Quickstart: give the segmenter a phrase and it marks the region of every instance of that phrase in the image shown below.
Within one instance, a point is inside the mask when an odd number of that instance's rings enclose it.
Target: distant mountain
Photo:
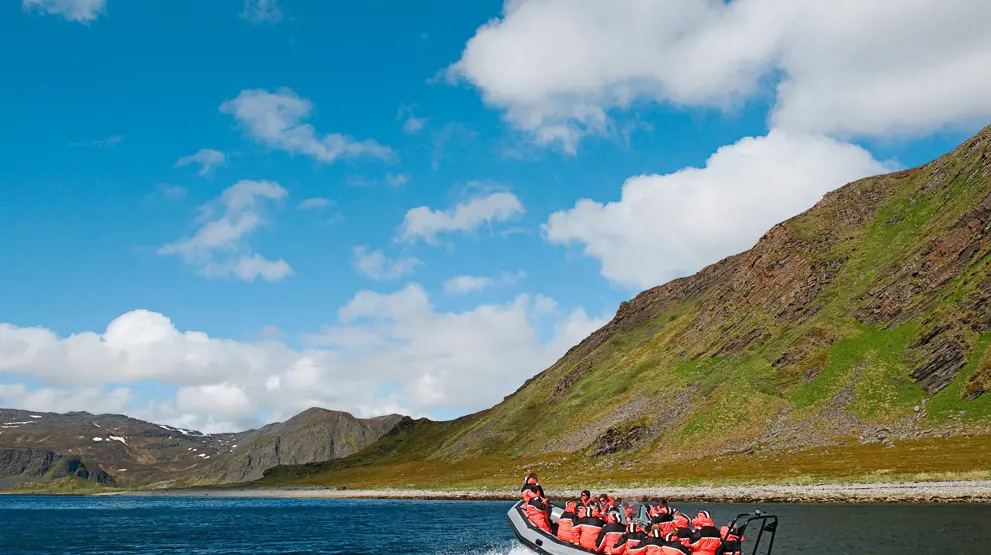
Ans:
[[[352,457],[297,468],[279,467],[267,473],[272,481],[306,478],[311,483],[335,483],[335,471],[356,466],[383,482],[419,461],[419,474],[463,462],[459,480],[480,480],[515,459],[514,470],[551,452],[582,462],[562,466],[561,477],[574,478],[586,468],[630,468],[700,460],[707,465],[720,456],[773,457],[802,450],[815,454],[829,447],[917,441],[938,453],[945,438],[953,438],[954,456],[934,461],[928,456],[897,460],[899,471],[982,470],[991,423],[991,290],[991,127],[986,128],[951,152],[924,166],[852,182],[830,193],[808,211],[771,228],[752,249],[717,262],[692,275],[647,290],[620,305],[614,318],[493,408],[447,423],[414,422],[387,435],[388,451],[377,444]],[[829,473],[890,472],[895,462],[876,456],[869,461],[852,451],[850,458],[827,468]],[[781,470],[795,475],[828,471],[814,466]],[[810,464],[828,457],[809,455]],[[352,472],[347,483],[361,485]]]
[[[18,483],[44,481],[72,477],[102,485],[127,487],[184,483],[212,484],[248,480],[258,477],[269,466],[322,461],[351,454],[372,443],[391,429],[402,417],[393,415],[370,419],[358,419],[347,413],[312,408],[286,421],[239,433],[207,434],[194,430],[150,423],[120,415],[94,415],[83,411],[60,414],[0,408],[0,490]]]

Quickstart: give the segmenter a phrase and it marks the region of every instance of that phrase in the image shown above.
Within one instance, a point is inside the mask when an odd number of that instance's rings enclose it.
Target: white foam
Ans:
[[[23,421],[17,422],[19,421],[15,421],[13,422],[8,422],[4,424],[7,425],[15,425],[32,424],[36,422],[32,421]]]
[[[93,440],[95,442],[99,442],[103,441],[103,438],[99,437],[94,437]]]

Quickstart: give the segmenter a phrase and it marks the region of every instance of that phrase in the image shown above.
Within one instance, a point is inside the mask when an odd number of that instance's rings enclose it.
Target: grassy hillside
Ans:
[[[329,466],[278,468],[267,474],[266,484],[293,482],[364,485],[515,484],[526,468],[541,468],[564,481],[607,471],[617,481],[720,480],[755,472],[764,479],[944,473],[969,476],[991,469],[987,449],[991,428],[991,340],[991,126],[944,157],[915,169],[859,180],[828,194],[812,209],[772,228],[752,249],[709,266],[698,273],[646,291],[620,306],[615,318],[494,408],[450,423],[426,423]]]

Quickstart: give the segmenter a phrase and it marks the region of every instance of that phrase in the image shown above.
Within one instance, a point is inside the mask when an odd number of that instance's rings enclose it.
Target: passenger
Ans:
[[[596,551],[598,537],[604,524],[596,507],[594,505],[586,510],[586,516],[578,519],[577,532],[578,542],[581,547],[592,551]]]
[[[598,552],[610,554],[620,538],[626,532],[624,527],[619,521],[619,512],[612,511],[606,514],[605,519],[605,524],[601,529],[598,537],[596,541],[596,548]]]
[[[660,547],[660,555],[690,555],[693,551],[689,548],[684,546],[678,538],[676,534],[671,533],[664,535],[664,541]]]
[[[647,541],[650,537],[650,535],[653,531],[643,530],[643,535],[637,545],[629,547],[625,552],[624,555],[648,555],[650,547]]]
[[[525,509],[527,517],[534,526],[547,533],[553,535],[553,532],[550,525],[549,514],[549,504],[533,490],[527,490],[523,492],[525,503]]]
[[[591,497],[589,490],[585,490],[580,493],[580,496],[577,504],[581,507],[586,507],[586,508],[594,502]]]
[[[709,512],[704,510],[699,512],[693,522],[695,528],[693,533],[692,542],[689,546],[693,552],[705,555],[715,555],[722,544],[719,530],[716,528]]]
[[[634,512],[634,508],[628,503],[623,501],[624,514],[627,521],[633,518]]]
[[[658,526],[654,525],[649,535],[641,542],[640,546],[643,548],[642,555],[661,555],[661,547],[663,540]]]
[[[539,483],[538,477],[536,473],[530,473],[525,477],[523,486],[521,490],[521,495],[528,490],[534,491],[542,498],[546,498],[544,491]]]
[[[636,548],[646,536],[642,526],[638,523],[631,520],[627,525],[624,533],[617,541],[610,552],[607,552],[607,555],[627,555],[631,549]]]
[[[720,528],[720,538],[723,538],[722,544],[723,552],[722,550],[723,555],[742,555],[742,543],[745,538],[739,533],[739,529],[735,527],[732,529],[727,525],[725,525]]]
[[[658,514],[667,515],[672,513],[671,509],[668,505],[667,499],[661,499],[660,505],[657,505],[657,510]]]
[[[575,501],[571,501],[566,503],[564,510],[560,516],[558,521],[557,536],[560,539],[567,542],[573,542],[573,537],[574,526],[578,517],[576,513],[577,509],[577,505]]]
[[[665,508],[659,505],[658,508],[658,515],[655,517],[662,530],[662,535],[666,535],[675,531],[677,527],[676,517],[680,514],[678,510],[669,508],[667,513],[660,512]]]
[[[598,504],[600,512],[604,514],[610,510],[615,507],[615,501],[608,495],[603,493],[599,495],[598,500]]]
[[[692,541],[693,532],[692,532],[690,520],[685,514],[677,513],[674,518],[673,524],[675,529],[672,533],[677,534],[678,538],[685,547],[689,547]]]

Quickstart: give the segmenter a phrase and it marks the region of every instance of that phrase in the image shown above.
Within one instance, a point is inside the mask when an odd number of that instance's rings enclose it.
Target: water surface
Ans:
[[[524,555],[530,553],[517,545],[505,519],[510,502],[341,500],[327,499],[257,499],[146,497],[57,497],[0,495],[0,552],[4,555],[51,554],[252,554],[453,554]],[[770,504],[760,508],[777,514],[781,521],[774,554],[855,555],[986,554],[990,540],[991,505],[818,505]],[[755,505],[706,504],[719,524],[738,513],[752,511]],[[697,511],[702,505],[675,504],[684,511]]]

